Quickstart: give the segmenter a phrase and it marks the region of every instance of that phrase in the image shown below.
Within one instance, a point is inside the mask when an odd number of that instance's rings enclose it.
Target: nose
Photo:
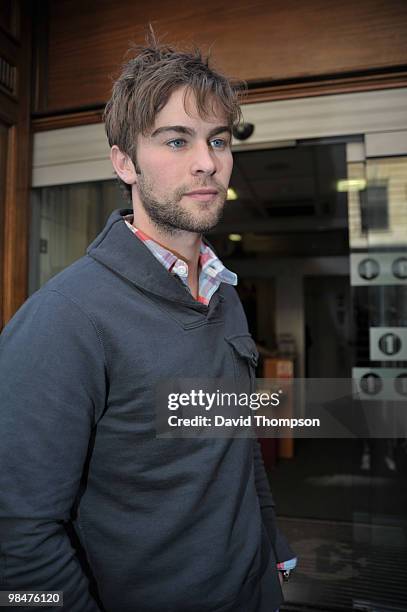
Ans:
[[[215,154],[212,148],[206,143],[197,143],[194,149],[193,154],[192,160],[191,169],[192,174],[197,175],[213,175],[217,170],[217,162]]]

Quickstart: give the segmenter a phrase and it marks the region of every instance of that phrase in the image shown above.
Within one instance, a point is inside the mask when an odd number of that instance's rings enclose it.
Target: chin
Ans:
[[[194,215],[194,222],[196,225],[200,225],[207,226],[210,230],[217,225],[220,221],[222,217],[223,213],[223,205],[215,208],[213,206],[206,209],[205,212],[201,211],[200,214]]]
[[[198,215],[196,217],[196,223],[206,225],[213,227],[218,224],[222,217],[223,211],[223,206],[222,208],[208,211],[208,214]]]

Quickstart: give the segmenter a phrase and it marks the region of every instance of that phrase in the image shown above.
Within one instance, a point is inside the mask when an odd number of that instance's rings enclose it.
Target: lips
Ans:
[[[196,201],[205,202],[211,202],[216,199],[218,195],[218,191],[213,189],[201,189],[185,194],[185,196]]]
[[[214,200],[218,197],[219,191],[215,188],[201,188],[184,194],[186,198],[187,197],[192,199],[196,201],[205,202],[210,202]]]
[[[190,192],[186,193],[185,195],[191,196],[192,195],[217,195],[218,191],[214,189],[199,189],[201,190],[197,190]]]

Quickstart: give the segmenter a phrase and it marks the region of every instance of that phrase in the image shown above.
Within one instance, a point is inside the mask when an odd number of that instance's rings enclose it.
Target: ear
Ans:
[[[128,155],[120,150],[117,145],[113,145],[110,152],[110,157],[115,171],[118,176],[126,183],[130,185],[136,183],[137,175],[135,167],[132,161]]]

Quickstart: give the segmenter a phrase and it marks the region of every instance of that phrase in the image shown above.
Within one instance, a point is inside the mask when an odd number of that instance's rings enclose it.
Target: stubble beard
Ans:
[[[205,202],[195,201],[200,209],[201,215],[195,215],[190,211],[181,206],[180,202],[184,194],[188,192],[188,187],[181,187],[173,192],[170,196],[157,199],[154,193],[152,182],[140,172],[138,175],[138,192],[141,203],[145,211],[156,226],[160,232],[173,235],[183,231],[198,233],[204,233],[216,226],[222,217],[225,202],[227,193],[226,189],[218,183],[207,185],[202,185],[189,190],[190,192],[194,189],[214,187],[218,190],[217,201]]]

